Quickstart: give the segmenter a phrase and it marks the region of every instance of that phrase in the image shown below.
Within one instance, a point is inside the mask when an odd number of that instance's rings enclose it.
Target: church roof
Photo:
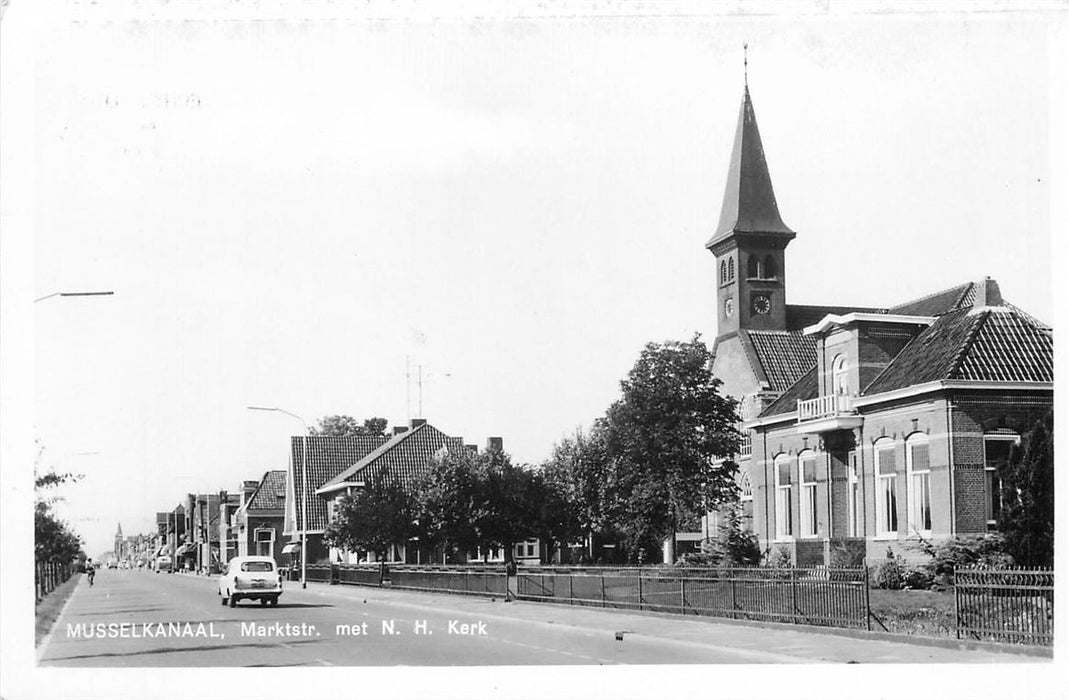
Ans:
[[[971,306],[976,292],[976,285],[973,281],[967,283],[932,293],[923,297],[891,307],[888,311],[893,314],[921,316],[938,316],[960,308]]]
[[[720,219],[714,234],[705,245],[710,248],[737,233],[758,233],[779,235],[791,239],[796,234],[784,224],[779,213],[750,95],[746,87],[740,109],[737,127],[729,165]]]
[[[465,449],[462,439],[448,436],[433,426],[425,423],[397,435],[323,485],[324,489],[354,481],[366,481],[386,472],[404,484],[410,483],[427,470],[435,455],[443,451],[455,452]]]
[[[816,363],[816,346],[814,338],[797,332],[742,330],[740,336],[744,348],[765,390],[779,392],[784,391]]]

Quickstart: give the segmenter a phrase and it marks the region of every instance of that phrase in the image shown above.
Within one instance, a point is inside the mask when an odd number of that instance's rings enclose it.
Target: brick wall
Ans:
[[[805,567],[820,566],[825,564],[825,540],[821,539],[813,540],[799,540],[795,542],[795,565],[799,567]]]

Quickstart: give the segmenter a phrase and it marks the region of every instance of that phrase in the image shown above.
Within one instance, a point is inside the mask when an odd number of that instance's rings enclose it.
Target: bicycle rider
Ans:
[[[90,586],[94,586],[93,585],[95,574],[95,568],[91,558],[86,560],[85,571],[87,575],[88,581]]]

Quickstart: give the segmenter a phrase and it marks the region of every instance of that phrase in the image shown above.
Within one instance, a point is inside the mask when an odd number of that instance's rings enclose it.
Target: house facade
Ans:
[[[742,101],[719,224],[706,246],[716,259],[718,332],[714,345],[713,374],[723,381],[722,392],[738,399],[743,441],[736,460],[744,518],[767,551],[782,549],[798,565],[846,563],[882,556],[889,550],[908,558],[920,558],[922,541],[985,532],[994,528],[999,508],[999,468],[1010,459],[1023,434],[1053,406],[1053,330],[1003,298],[997,282],[988,279],[960,284],[907,303],[881,308],[787,304],[788,245],[798,236],[780,217],[748,87]],[[715,529],[715,513],[702,524],[707,533]]]
[[[285,545],[284,526],[287,470],[272,470],[265,473],[259,481],[244,481],[242,489],[242,503],[237,509],[233,521],[238,556],[271,556],[277,561],[282,561],[282,550]]]

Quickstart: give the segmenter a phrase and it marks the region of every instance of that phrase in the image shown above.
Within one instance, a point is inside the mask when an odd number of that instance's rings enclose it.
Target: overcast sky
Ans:
[[[799,234],[787,251],[788,303],[887,306],[989,274],[1011,302],[1053,323],[1050,205],[1051,50],[1047,23],[1037,14],[811,17],[680,16],[445,19],[347,17],[331,21],[163,21],[192,16],[189,5],[171,3],[107,24],[91,5],[79,6],[80,22],[50,22],[22,75],[35,129],[22,144],[33,168],[17,208],[34,259],[27,297],[69,290],[115,290],[111,298],[45,300],[33,307],[35,371],[33,433],[45,447],[43,465],[86,474],[61,507],[96,553],[109,548],[118,521],[127,534],[152,529],[154,512],[173,508],[187,491],[230,489],[286,464],[286,441],[301,425],[283,415],[247,411],[251,404],[283,407],[312,423],[323,415],[384,416],[395,426],[420,415],[446,432],[482,445],[493,434],[519,462],[540,462],[558,439],[602,414],[645,342],[715,335],[714,257],[703,247],[717,222],[743,82],[742,43],[749,42],[749,83],[782,219]]]

